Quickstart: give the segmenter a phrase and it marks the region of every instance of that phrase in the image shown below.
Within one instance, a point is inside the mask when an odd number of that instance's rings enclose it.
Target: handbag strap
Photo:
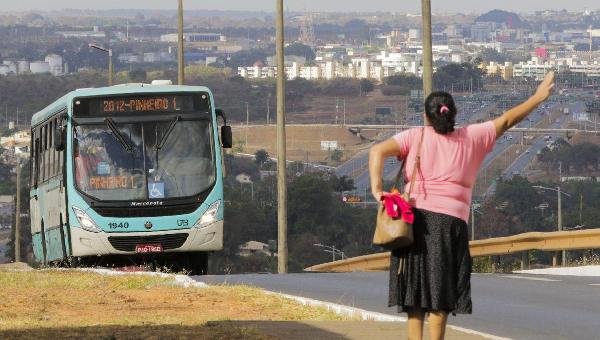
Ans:
[[[417,153],[411,176],[410,185],[408,193],[409,200],[413,188],[418,170],[420,170],[421,150],[422,144],[424,139],[425,129],[423,126],[420,140],[418,146]],[[392,189],[396,188],[396,184],[399,183],[402,172],[405,166],[407,157],[405,158],[395,178],[394,184]]]

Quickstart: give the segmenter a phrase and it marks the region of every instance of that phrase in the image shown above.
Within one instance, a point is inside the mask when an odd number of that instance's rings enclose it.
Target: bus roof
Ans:
[[[79,97],[86,97],[105,96],[125,94],[152,93],[177,92],[206,92],[211,93],[207,87],[203,86],[171,85],[157,85],[134,83],[136,84],[124,84],[107,87],[77,89],[66,94],[32,116],[31,125],[34,126],[44,121],[59,110],[66,108],[73,99]]]

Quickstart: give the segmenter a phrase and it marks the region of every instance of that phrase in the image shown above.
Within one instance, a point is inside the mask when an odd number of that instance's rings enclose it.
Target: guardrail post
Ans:
[[[521,265],[521,270],[526,270],[530,269],[529,256],[529,251],[524,251],[522,252]]]
[[[496,267],[495,260],[494,256],[490,256],[489,259],[490,259],[491,267],[491,273],[495,273],[496,271]]]
[[[557,267],[557,252],[553,252],[552,259],[552,265],[553,267]]]

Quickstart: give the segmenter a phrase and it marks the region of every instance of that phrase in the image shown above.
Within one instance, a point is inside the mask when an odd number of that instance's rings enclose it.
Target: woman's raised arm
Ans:
[[[552,71],[547,73],[544,79],[538,87],[535,93],[524,102],[510,109],[499,117],[493,120],[496,130],[496,140],[505,132],[512,127],[517,124],[536,108],[540,104],[547,99],[550,95],[554,86],[554,72]]]

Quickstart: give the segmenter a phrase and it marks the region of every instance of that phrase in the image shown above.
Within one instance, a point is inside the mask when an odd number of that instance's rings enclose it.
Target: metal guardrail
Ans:
[[[423,126],[402,124],[394,125],[385,125],[363,124],[348,124],[344,125],[322,124],[286,124],[286,126],[293,127],[318,127],[325,128],[335,126],[339,127],[352,128],[363,130],[403,130],[413,128],[421,127]],[[587,131],[578,129],[560,128],[523,128],[513,127],[508,130],[508,132],[518,132],[541,133],[565,133],[569,132],[573,133],[578,132],[595,132],[593,131]],[[238,128],[243,129],[249,127],[251,128],[256,127],[264,127],[270,125],[258,124],[244,125],[231,125],[234,129]]]
[[[469,242],[471,256],[475,257],[480,256],[505,255],[530,250],[556,251],[563,250],[574,250],[600,248],[600,228],[574,231],[546,232],[530,232],[511,236],[472,241]],[[317,265],[306,268],[305,271],[318,272],[341,272],[364,271],[380,271],[389,269],[390,252],[375,253]]]

